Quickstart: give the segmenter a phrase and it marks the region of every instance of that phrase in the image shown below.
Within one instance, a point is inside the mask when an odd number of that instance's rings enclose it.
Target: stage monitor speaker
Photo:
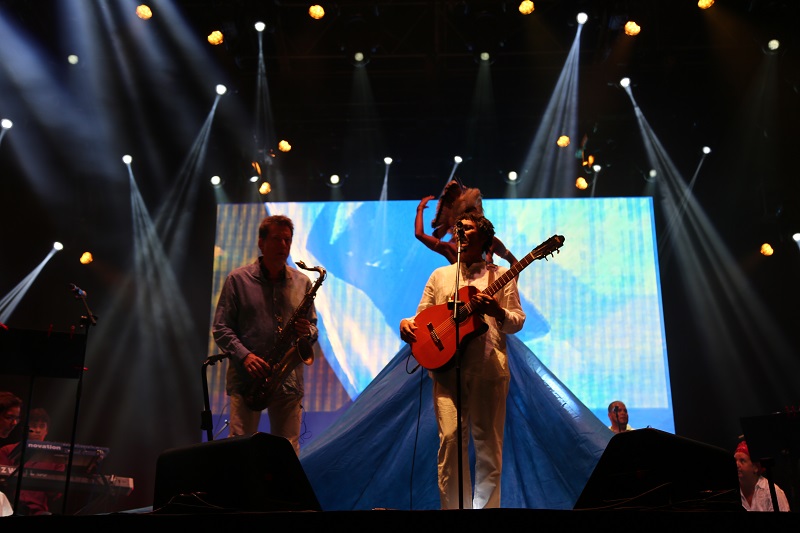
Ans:
[[[733,452],[654,429],[647,428],[617,434],[612,437],[576,503],[573,509],[638,509],[742,511],[739,492],[737,469]]]
[[[154,512],[170,513],[236,511],[256,512],[269,511],[321,511],[320,505],[290,442],[282,437],[260,432],[250,436],[232,437],[164,451],[157,460],[153,508]]]

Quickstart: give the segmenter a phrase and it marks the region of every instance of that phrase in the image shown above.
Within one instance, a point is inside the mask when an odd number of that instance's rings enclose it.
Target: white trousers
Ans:
[[[289,440],[298,456],[300,452],[299,438],[302,418],[302,399],[296,396],[283,395],[277,394],[267,407],[270,426],[269,434],[280,436]],[[251,435],[258,431],[261,416],[262,412],[249,409],[240,393],[232,393],[230,399],[229,437]]]
[[[510,381],[508,377],[491,380],[475,375],[462,374],[461,401],[462,435],[462,463],[463,509],[500,508],[503,439],[506,413],[506,401]],[[440,441],[438,455],[438,479],[442,509],[459,509],[458,470],[458,437],[456,392],[456,372],[454,368],[444,372],[432,373],[434,408],[437,420]],[[468,445],[471,434],[475,452],[475,488],[473,493],[471,483]]]

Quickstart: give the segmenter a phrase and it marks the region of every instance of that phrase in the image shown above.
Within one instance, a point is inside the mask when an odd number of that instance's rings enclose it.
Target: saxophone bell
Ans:
[[[313,345],[316,340],[313,335],[305,335],[297,339],[295,348],[302,363],[309,367],[314,361],[314,354]]]

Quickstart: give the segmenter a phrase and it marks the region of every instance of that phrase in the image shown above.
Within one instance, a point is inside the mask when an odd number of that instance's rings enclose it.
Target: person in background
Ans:
[[[611,424],[609,427],[615,434],[628,431],[632,431],[634,428],[629,425],[629,419],[627,407],[622,401],[617,400],[611,402],[608,407],[608,417]]]
[[[448,183],[439,199],[435,217],[432,221],[433,230],[432,234],[425,233],[423,217],[423,212],[427,205],[436,196],[429,196],[422,198],[416,209],[415,226],[415,237],[427,247],[445,257],[451,264],[455,263],[457,254],[457,241],[452,235],[452,227],[460,215],[467,212],[475,212],[483,217],[482,198],[478,188],[465,188],[458,182],[454,180]],[[493,263],[493,254],[507,261],[511,266],[518,262],[514,255],[505,246],[498,237],[493,236],[489,249],[485,255],[486,263]],[[441,240],[450,233],[452,238],[445,241]]]
[[[26,516],[41,515],[50,515],[50,504],[61,497],[62,493],[30,490],[22,489],[20,493],[17,514]],[[50,418],[46,410],[42,408],[34,408],[29,412],[27,428],[29,441],[45,441],[49,430]],[[0,447],[0,464],[15,466],[19,463],[19,442]],[[51,471],[65,471],[65,464],[49,461],[34,461],[26,460],[26,469],[46,470]],[[23,488],[25,482],[23,478]]]
[[[433,401],[439,436],[438,463],[438,483],[442,509],[459,509],[461,502],[459,496],[463,495],[463,508],[498,508],[501,503],[502,458],[507,398],[510,381],[506,335],[520,332],[527,318],[521,306],[515,277],[492,296],[479,291],[471,298],[470,305],[483,317],[488,328],[485,332],[472,338],[460,350],[460,366],[454,365],[428,372],[433,381]],[[462,258],[458,275],[459,289],[469,285],[482,292],[509,269],[485,262],[484,255],[491,246],[494,230],[492,223],[477,212],[466,212],[459,219],[464,231]],[[434,305],[446,308],[449,297],[453,297],[458,264],[452,264],[434,269],[427,282],[417,308],[417,315]],[[400,321],[401,340],[412,345],[417,341],[417,331],[426,331],[425,324],[417,324],[415,316]],[[468,445],[470,435],[474,444],[475,460],[474,492],[470,478]],[[461,405],[462,435],[458,434],[457,392],[462,390]],[[458,454],[459,438],[462,443],[462,470],[460,475]],[[464,491],[459,490],[459,477]]]
[[[271,364],[279,361],[266,361],[288,321],[302,305],[313,284],[308,276],[287,264],[293,239],[294,227],[292,220],[284,215],[273,215],[262,219],[258,229],[258,245],[261,255],[256,261],[233,270],[228,275],[221,290],[214,316],[212,331],[217,346],[228,355],[230,360],[226,375],[226,391],[230,398],[230,414],[229,437],[253,435],[258,429],[262,411],[251,409],[246,402],[244,392],[253,381],[270,377]],[[303,365],[297,365],[286,377],[266,407],[270,424],[270,433],[288,439],[299,456],[302,415],[302,401],[304,396]],[[306,313],[296,319],[292,335],[316,340],[318,333],[316,311],[312,301]]]
[[[748,511],[774,511],[768,479],[763,475],[763,471],[760,461],[752,461],[746,441],[742,440],[738,444],[734,454],[739,482],[741,501],[743,508]],[[777,485],[773,483],[777,499],[779,511],[786,512],[790,511],[788,500],[783,490]]]
[[[19,424],[22,404],[22,400],[11,392],[4,391],[0,391],[0,438],[5,439],[9,437],[12,432]],[[13,515],[13,509],[7,496],[2,492],[0,492],[0,516],[9,516]]]
[[[21,414],[22,400],[11,392],[4,391],[0,391],[0,438],[7,439],[19,423]]]

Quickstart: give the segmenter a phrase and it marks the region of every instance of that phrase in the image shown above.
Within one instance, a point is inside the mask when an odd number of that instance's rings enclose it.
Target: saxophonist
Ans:
[[[213,337],[219,349],[228,355],[229,361],[226,376],[226,392],[230,399],[229,436],[251,435],[258,431],[262,411],[251,407],[245,400],[247,388],[270,377],[275,357],[279,358],[288,346],[276,346],[289,338],[295,340],[300,337],[317,340],[317,314],[312,299],[304,297],[311,291],[312,283],[309,277],[287,263],[293,238],[294,225],[291,219],[282,215],[272,215],[262,219],[258,231],[258,247],[261,255],[255,262],[232,270],[224,282],[215,311],[212,327]],[[297,365],[286,377],[269,401],[267,408],[271,434],[284,437],[289,440],[298,456],[300,451],[299,438],[302,418],[303,384],[303,365]],[[302,304],[308,307],[307,312],[295,313]]]

